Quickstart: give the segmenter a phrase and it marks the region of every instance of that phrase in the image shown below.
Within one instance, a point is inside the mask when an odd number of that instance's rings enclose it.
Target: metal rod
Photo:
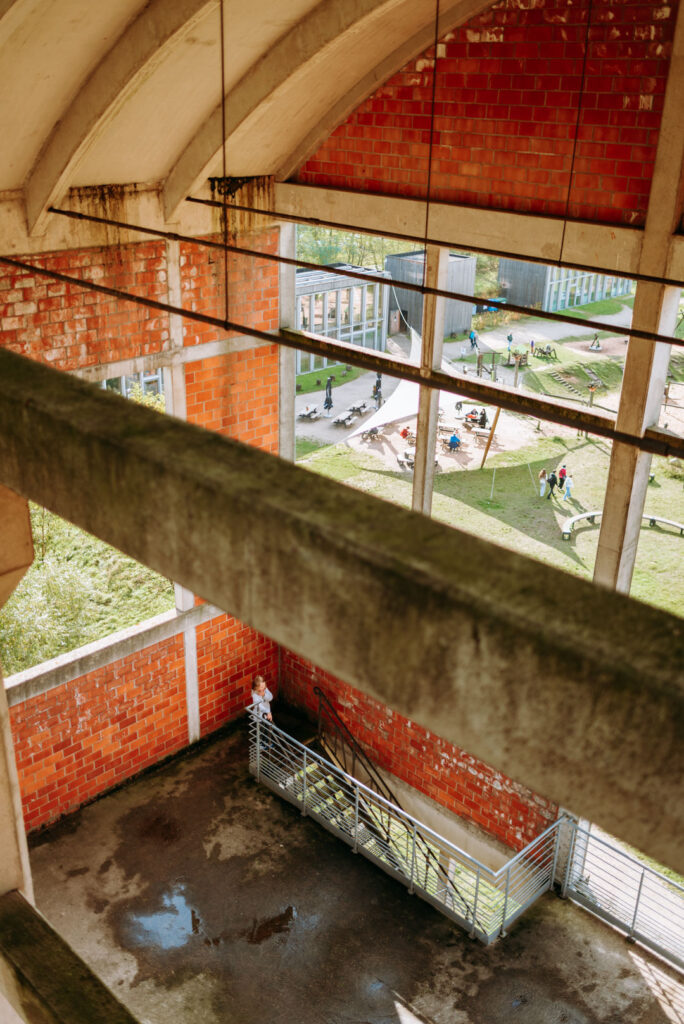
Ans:
[[[261,718],[260,716],[256,718],[256,776],[258,781],[261,782]]]
[[[616,430],[614,418],[596,413],[590,414],[550,399],[540,399],[505,387],[415,366],[383,354],[361,349],[343,342],[332,342],[323,336],[283,329],[269,332],[112,288],[1,255],[0,261],[23,270],[154,309],[262,340],[269,344],[277,344],[324,356],[403,379],[410,380],[428,387],[498,405],[511,411],[522,412],[551,422],[573,427],[656,454],[666,456],[684,456],[684,439],[650,427],[641,438]]]
[[[414,821],[412,829],[412,845],[411,870],[409,891],[412,895],[414,891],[414,883],[416,867],[416,825]]]
[[[509,867],[506,874],[506,882],[501,926],[500,933],[501,937],[505,935],[505,928],[507,908],[510,879],[510,867]]]
[[[431,245],[455,249],[464,249],[474,252],[551,266],[564,267],[639,281],[684,287],[684,280],[644,274],[636,271],[630,272],[613,268],[577,263],[559,257],[555,258],[540,257],[531,255],[522,256],[514,251],[490,247],[476,246],[466,241],[445,240],[405,233],[359,225],[273,210],[266,210],[252,206],[233,203],[227,203],[228,208],[236,211],[258,214],[280,220],[400,240],[404,240],[421,245]],[[188,196],[186,202],[215,207],[224,206],[220,201]],[[558,219],[549,216],[526,213],[524,217],[536,217],[545,221]],[[565,223],[583,223],[569,217]],[[367,199],[368,193],[361,193]]]
[[[302,810],[301,812],[302,816],[306,816],[307,786],[307,749],[304,747],[303,758],[302,787]]]
[[[353,851],[355,854],[358,850],[358,841],[359,819],[359,805],[360,795],[358,786],[354,786],[355,798],[354,823],[354,840]]]
[[[634,934],[636,921],[638,913],[639,905],[645,874],[645,867],[642,871],[639,884],[636,900],[634,913],[628,934],[628,938],[632,939]]]
[[[486,302],[498,309],[511,311],[573,326],[606,331],[606,322],[587,319],[580,319],[532,307],[451,290],[435,288],[427,285],[396,281],[381,274],[366,273],[318,264],[277,254],[190,236],[79,212],[50,207],[48,211],[73,219],[91,221],[126,230],[135,231],[172,240],[183,241],[202,247],[215,248],[235,254],[317,271],[335,276],[340,276],[371,283],[386,284],[390,281],[402,289],[417,293],[465,302],[469,304]],[[632,337],[684,347],[684,340],[668,335],[662,335],[632,327],[623,332]]]
[[[474,899],[472,909],[472,928],[470,934],[471,939],[475,937],[476,914],[479,895],[480,878],[481,874],[479,866],[478,865],[477,872]]]

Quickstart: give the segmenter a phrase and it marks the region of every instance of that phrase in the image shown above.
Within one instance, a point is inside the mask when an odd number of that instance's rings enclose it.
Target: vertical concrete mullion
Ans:
[[[669,77],[667,82],[639,266],[640,272],[656,277],[667,276],[673,238],[678,230],[684,208],[684,181],[671,169],[684,167],[684,78],[677,70],[684,60],[684,9],[680,6],[675,27]],[[613,445],[593,579],[602,585],[628,593],[631,585],[652,456],[615,441]],[[617,416],[616,429],[639,435],[658,421],[664,393],[671,346],[632,338],[629,343]],[[674,334],[680,289],[641,280],[636,289],[633,316],[634,327],[664,334]]]
[[[185,368],[180,358],[174,360],[173,353],[183,349],[183,319],[175,314],[169,314],[171,365],[164,368],[164,383],[167,412],[181,419],[187,419]],[[183,632],[185,677],[186,707],[189,743],[194,742],[200,738],[198,668],[197,656],[196,627],[191,627]],[[166,250],[168,300],[171,305],[182,306],[180,255],[180,244],[176,241],[167,241]],[[190,610],[194,605],[194,595],[190,590],[174,582],[175,606],[178,612]]]
[[[439,394],[437,390],[421,386],[419,390],[419,405],[416,435],[416,450],[412,498],[412,508],[429,516],[431,512],[439,402]],[[432,295],[424,295],[422,326],[421,371],[426,372],[441,366],[443,350],[445,305],[445,299]],[[446,289],[449,250],[434,246],[428,246],[425,255],[425,284],[430,287]]]
[[[280,458],[295,462],[295,423],[294,402],[296,385],[295,380],[296,351],[280,346],[278,355],[279,371],[278,378],[279,452]],[[281,328],[295,326],[295,268],[281,263],[279,275],[279,323]],[[296,254],[296,226],[292,223],[280,224],[279,247],[280,255],[294,259]]]

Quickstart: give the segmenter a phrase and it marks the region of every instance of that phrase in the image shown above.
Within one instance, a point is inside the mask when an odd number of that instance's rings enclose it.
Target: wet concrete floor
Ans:
[[[509,936],[486,949],[309,819],[256,783],[247,772],[246,736],[240,728],[171,762],[72,815],[32,840],[31,858],[38,908],[142,1022],[157,1024],[415,1024],[684,1024],[684,985],[678,975],[578,907],[549,894],[514,925]]]

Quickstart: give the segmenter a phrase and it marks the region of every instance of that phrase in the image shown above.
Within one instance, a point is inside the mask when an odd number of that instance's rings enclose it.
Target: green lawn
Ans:
[[[350,382],[368,371],[358,367],[351,367],[347,368],[343,365],[337,365],[311,371],[296,377],[297,394],[307,394],[325,389],[328,376],[334,376],[333,388]]]
[[[561,525],[566,517],[603,506],[609,459],[609,444],[601,440],[570,437],[545,438],[523,449],[491,456],[484,470],[440,472],[435,477],[433,504],[434,518],[581,577],[591,580],[600,525],[582,524],[568,542],[562,539]],[[684,572],[673,572],[673,566],[684,564],[684,539],[675,530],[646,525],[642,527],[632,590],[635,598],[681,615],[684,608]],[[410,507],[412,478],[409,473],[388,469],[372,451],[355,451],[340,443],[312,455],[304,466],[404,507]],[[660,458],[653,458],[655,480],[649,487],[645,511],[682,522],[684,474]],[[571,500],[538,498],[537,477],[541,467],[550,468],[565,462],[572,470],[575,486]]]

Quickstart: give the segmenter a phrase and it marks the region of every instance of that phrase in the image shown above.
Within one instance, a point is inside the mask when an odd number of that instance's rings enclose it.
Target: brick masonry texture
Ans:
[[[251,701],[251,684],[255,675],[262,674],[267,679],[270,691],[276,693],[278,649],[275,643],[230,616],[224,615],[215,618],[197,628],[197,651],[201,734],[206,735],[227,722],[241,716]]]
[[[429,186],[430,199],[511,211],[566,215],[600,222],[642,225],[645,219],[678,4],[624,0],[505,0],[442,38],[437,49],[434,125],[430,155],[434,48],[412,61],[364,102],[299,169],[295,179],[304,183],[425,198]]]
[[[303,710],[315,720],[318,704],[312,688],[317,685],[327,694],[339,715],[374,763],[410,785],[460,817],[474,823],[515,851],[522,849],[557,818],[558,806],[515,782],[473,756],[398,714],[388,707],[288,651],[281,649],[280,695],[289,703]]]
[[[183,640],[182,635],[127,657],[13,708],[11,718],[27,830],[45,825],[170,754],[188,745]],[[159,352],[170,344],[168,317],[145,308],[9,268],[0,268],[0,344],[65,371]],[[206,428],[274,452],[278,445],[278,356],[273,344],[186,364],[187,419]],[[201,735],[206,735],[243,713],[250,698],[252,676],[261,671],[275,688],[277,661],[276,645],[233,618],[222,614],[197,629],[198,679]],[[30,258],[32,263],[168,302],[165,244],[144,242],[136,245],[88,249]],[[278,266],[263,259],[231,256],[228,265],[229,318],[264,331],[278,326]],[[225,316],[224,257],[213,250],[190,244],[181,251],[181,286],[183,306],[216,316]],[[219,329],[184,321],[184,344],[189,346],[226,337]],[[277,251],[278,233],[270,229],[238,240],[239,244],[270,252]]]
[[[182,637],[175,637],[136,653],[12,708],[10,714],[26,826],[29,831],[56,819],[157,761],[181,749],[187,742],[187,720],[185,708],[185,681]]]
[[[0,265],[0,345],[65,371],[156,353],[168,345],[169,327],[167,314],[37,275]],[[28,257],[27,262],[105,286],[133,292],[163,302],[168,301],[165,247],[163,242],[154,241],[133,245],[83,249]]]

